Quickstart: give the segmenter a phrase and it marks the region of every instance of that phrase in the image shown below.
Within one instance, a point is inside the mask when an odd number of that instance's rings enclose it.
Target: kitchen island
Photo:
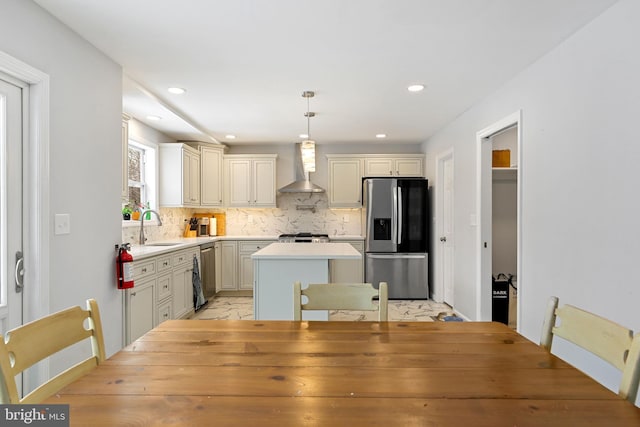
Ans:
[[[254,265],[254,319],[259,320],[293,320],[293,283],[299,280],[304,287],[311,283],[326,283],[330,281],[329,261],[333,259],[346,259],[357,260],[363,257],[354,247],[347,243],[273,243],[251,255]],[[324,310],[303,312],[303,320],[328,320],[328,311]]]

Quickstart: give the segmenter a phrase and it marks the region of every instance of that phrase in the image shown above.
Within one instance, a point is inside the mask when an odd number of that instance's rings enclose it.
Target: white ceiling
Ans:
[[[228,144],[298,142],[307,128],[307,100],[300,95],[305,89],[317,92],[310,100],[310,110],[317,113],[311,121],[311,136],[318,144],[376,142],[377,132],[389,135],[383,143],[419,143],[493,91],[609,7],[614,0],[158,0],[34,0],[124,68],[123,109],[145,123],[179,140],[217,141]],[[424,83],[427,89],[417,94],[405,90],[411,83]],[[165,90],[172,85],[188,89],[184,95],[172,95]],[[151,123],[145,117],[152,113],[164,119]],[[235,134],[238,139],[228,140],[226,134]]]

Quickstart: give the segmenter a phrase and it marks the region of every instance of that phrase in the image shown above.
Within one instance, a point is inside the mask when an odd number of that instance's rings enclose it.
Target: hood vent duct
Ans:
[[[322,193],[326,191],[323,188],[312,183],[309,179],[309,171],[305,172],[302,159],[301,143],[296,143],[294,149],[294,159],[295,181],[277,190],[281,193]]]

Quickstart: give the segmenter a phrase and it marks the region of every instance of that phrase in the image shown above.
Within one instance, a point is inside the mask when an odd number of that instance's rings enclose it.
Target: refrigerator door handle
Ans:
[[[397,241],[398,245],[402,244],[403,226],[402,218],[403,218],[402,188],[398,186],[397,191],[397,203],[398,207],[397,220],[398,224],[397,229],[398,227],[397,234]]]
[[[399,258],[416,259],[422,259],[426,258],[426,254],[404,254],[400,253],[394,254],[381,254],[367,253],[366,256],[373,259],[395,259]]]
[[[391,243],[393,246],[393,251],[397,250],[398,240],[397,241],[398,231],[398,204],[399,202],[397,196],[397,192],[391,191],[392,200],[391,221],[391,228],[392,226],[391,235]]]

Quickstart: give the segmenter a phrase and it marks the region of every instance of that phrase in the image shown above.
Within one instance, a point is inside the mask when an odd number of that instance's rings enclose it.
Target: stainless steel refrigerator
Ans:
[[[428,182],[425,178],[365,178],[363,182],[363,224],[365,239],[365,280],[377,287],[379,282],[384,281],[388,283],[388,294],[390,299],[425,299],[429,298],[428,273],[429,207]]]

